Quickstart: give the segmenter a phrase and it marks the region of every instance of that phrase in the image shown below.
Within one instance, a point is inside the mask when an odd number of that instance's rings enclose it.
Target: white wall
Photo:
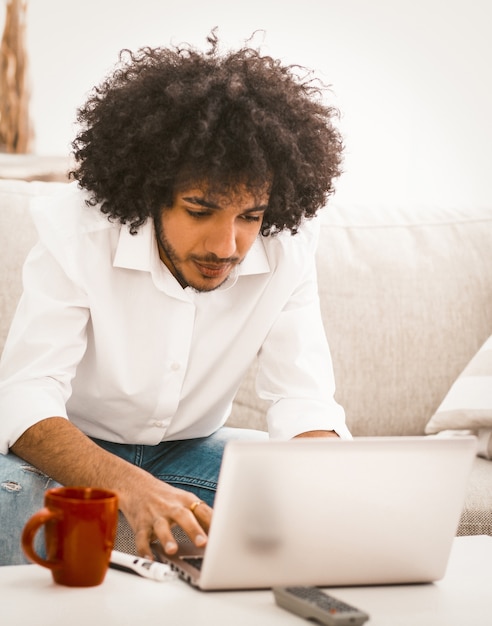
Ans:
[[[36,151],[40,154],[67,154],[74,134],[75,109],[83,102],[87,93],[111,69],[121,48],[187,42],[203,47],[207,33],[216,25],[225,47],[238,47],[255,30],[264,28],[263,50],[286,61],[314,68],[333,88],[333,103],[342,110],[341,127],[346,143],[345,173],[337,185],[337,199],[359,202],[403,202],[416,200],[457,206],[465,202],[491,204],[492,129],[489,114],[492,109],[492,38],[490,34],[492,11],[491,0],[239,0],[227,2],[223,0],[139,0],[133,3],[122,0],[29,0],[28,33],[32,90],[32,113],[36,135]]]

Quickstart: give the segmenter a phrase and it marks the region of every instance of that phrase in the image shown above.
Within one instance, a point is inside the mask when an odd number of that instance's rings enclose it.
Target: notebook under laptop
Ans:
[[[318,439],[302,439],[287,441],[233,441],[226,444],[208,542],[204,552],[185,541],[175,557],[167,558],[159,544],[154,546],[157,559],[171,563],[184,579],[203,590],[264,588],[289,585],[337,586],[432,582],[443,577],[462,509],[467,480],[476,450],[476,439],[472,437],[437,438],[433,437],[386,437],[382,438],[356,438],[350,441]],[[202,563],[200,571],[193,566],[196,558]]]

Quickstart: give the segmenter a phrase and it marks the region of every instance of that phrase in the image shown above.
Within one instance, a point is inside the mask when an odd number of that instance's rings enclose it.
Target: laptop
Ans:
[[[153,547],[157,560],[170,563],[184,580],[203,590],[257,589],[292,585],[337,586],[427,583],[443,578],[462,511],[468,477],[476,452],[476,438],[472,436],[442,438],[430,436],[355,438],[351,440],[325,439],[299,439],[287,441],[230,441],[225,448],[207,546],[200,550],[183,537],[177,555],[167,556],[158,542]]]

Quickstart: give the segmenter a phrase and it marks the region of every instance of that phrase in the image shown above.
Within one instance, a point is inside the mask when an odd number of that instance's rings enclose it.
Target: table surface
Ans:
[[[0,622],[10,626],[82,626],[103,624],[107,626],[133,626],[140,623],[168,624],[172,626],[195,626],[202,623],[212,623],[216,626],[263,626],[294,626],[309,623],[277,606],[271,591],[202,592],[194,589],[178,579],[162,583],[110,569],[102,586],[90,588],[70,588],[53,584],[50,571],[36,565],[0,567]],[[329,593],[369,613],[369,626],[491,626],[492,622],[492,536],[471,536],[455,538],[445,578],[433,584],[340,588],[326,589]]]

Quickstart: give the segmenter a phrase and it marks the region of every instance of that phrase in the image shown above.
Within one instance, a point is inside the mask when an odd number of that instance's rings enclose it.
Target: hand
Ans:
[[[294,439],[299,438],[311,438],[330,437],[339,438],[339,435],[334,431],[316,430],[314,431],[308,431],[300,434],[294,437]]]
[[[150,543],[157,538],[167,554],[177,553],[178,545],[171,531],[172,526],[179,525],[197,547],[205,546],[212,516],[212,510],[206,503],[199,500],[194,494],[174,487],[153,477],[142,470],[141,471],[145,476],[140,475],[137,485],[133,480],[129,492],[119,494],[120,507],[125,515],[135,534],[136,547],[139,554],[147,558],[153,559]]]

